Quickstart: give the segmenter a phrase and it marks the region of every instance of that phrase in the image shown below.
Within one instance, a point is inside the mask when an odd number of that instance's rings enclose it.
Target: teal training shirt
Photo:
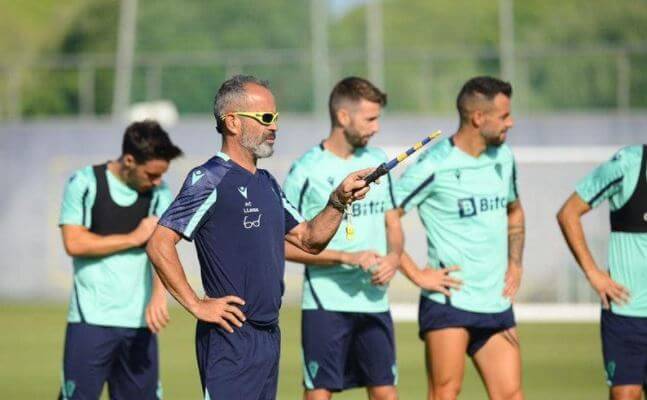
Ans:
[[[382,150],[369,147],[357,150],[349,159],[342,159],[320,145],[311,149],[294,163],[285,181],[284,188],[288,200],[295,205],[304,218],[310,219],[317,215],[326,205],[332,190],[338,186],[346,176],[355,171],[366,168],[374,168],[386,160],[386,156]],[[388,298],[384,287],[375,286],[370,283],[370,274],[355,266],[341,264],[332,266],[306,265],[303,289],[302,308],[306,310],[318,309],[317,300],[323,309],[330,311],[351,312],[384,312],[389,310]],[[349,252],[372,250],[382,255],[387,254],[387,243],[384,213],[394,207],[390,176],[383,176],[379,185],[372,185],[367,197],[352,204],[352,224],[356,230],[353,240],[347,240],[345,230],[348,221],[343,221],[327,248]]]
[[[414,164],[410,165],[395,185],[396,204],[406,212],[417,206],[420,218],[426,230],[428,246],[428,267],[441,268],[457,265],[462,269],[451,274],[464,282],[460,290],[452,290],[452,296],[448,299],[441,293],[423,291],[423,295],[438,303],[448,303],[457,308],[473,312],[490,313],[502,312],[511,306],[509,300],[503,296],[505,273],[508,266],[508,232],[507,205],[517,199],[515,165],[511,149],[506,145],[488,147],[486,151],[477,158],[471,156],[454,146],[452,139],[448,138],[439,142],[425,151]]]
[[[80,306],[85,322],[90,324],[105,326],[134,328],[145,327],[145,310],[150,298],[152,287],[151,265],[143,247],[130,249],[102,257],[73,257],[74,281],[68,313],[68,322],[81,322]],[[79,225],[91,228],[92,209],[95,199],[97,185],[92,166],[88,166],[75,172],[66,184],[61,209],[59,225]],[[138,193],[126,185],[106,169],[106,173],[110,196],[115,203],[123,207],[132,205],[137,199]],[[172,195],[165,183],[154,189],[151,207],[156,207],[148,214],[160,216],[172,202]]]
[[[620,150],[608,161],[599,166],[577,184],[576,193],[593,208],[608,200],[611,212],[621,209],[632,196],[639,184],[646,185],[647,176],[640,176],[641,163],[643,156],[643,146],[629,146]],[[630,293],[629,302],[624,305],[612,304],[612,311],[616,314],[635,317],[647,317],[647,233],[616,232],[612,231],[610,235],[608,262],[609,273],[613,280],[627,288]]]

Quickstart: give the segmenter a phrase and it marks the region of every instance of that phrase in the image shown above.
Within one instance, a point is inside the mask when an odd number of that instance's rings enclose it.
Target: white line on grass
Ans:
[[[570,322],[598,322],[600,314],[600,304],[553,303],[523,303],[514,305],[514,309],[515,317],[518,322],[553,322],[557,323]],[[418,308],[418,304],[410,303],[395,303],[391,305],[391,311],[394,321],[403,322],[410,322],[417,321]]]

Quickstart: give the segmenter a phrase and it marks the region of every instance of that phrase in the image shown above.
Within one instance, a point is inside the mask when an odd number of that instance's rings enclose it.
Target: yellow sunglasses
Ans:
[[[254,119],[263,125],[268,126],[272,124],[277,122],[279,114],[278,112],[274,113],[270,112],[232,112],[221,116],[221,120],[223,120],[229,115],[237,115],[252,118]]]

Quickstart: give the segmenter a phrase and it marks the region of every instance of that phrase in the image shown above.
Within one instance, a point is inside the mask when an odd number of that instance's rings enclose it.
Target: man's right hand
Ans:
[[[342,256],[342,263],[350,265],[355,265],[366,271],[374,265],[378,264],[380,260],[380,256],[378,253],[368,250],[369,251],[348,252],[344,252]]]
[[[149,240],[153,233],[157,225],[159,218],[155,216],[150,216],[141,220],[137,227],[130,234],[134,241],[136,246],[142,246]]]
[[[369,186],[364,182],[363,178],[369,175],[375,168],[368,168],[354,172],[347,176],[333,192],[331,195],[331,201],[336,204],[340,204],[344,205],[352,203],[354,201],[363,199],[369,191]]]
[[[604,309],[610,309],[609,299],[615,303],[621,305],[626,303],[629,299],[630,293],[626,288],[612,280],[608,272],[600,270],[596,268],[587,273],[587,277],[592,287],[598,294],[601,300]]]
[[[459,290],[462,284],[461,280],[450,276],[449,273],[461,270],[459,266],[449,266],[451,267],[441,269],[431,268],[426,268],[418,271],[415,282],[420,288],[430,291],[440,292],[447,296],[451,296],[450,288],[457,290]]]
[[[231,295],[219,298],[211,298],[207,297],[200,299],[196,307],[192,312],[195,317],[200,320],[217,324],[228,332],[233,333],[234,331],[230,323],[240,328],[246,319],[239,307],[245,304],[244,300],[236,296]]]

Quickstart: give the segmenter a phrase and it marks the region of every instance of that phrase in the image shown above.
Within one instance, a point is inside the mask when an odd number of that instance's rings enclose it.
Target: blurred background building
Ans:
[[[71,262],[63,251],[57,221],[63,185],[73,170],[117,156],[128,117],[136,114],[133,103],[158,102],[144,107],[162,119],[187,156],[172,165],[167,180],[175,191],[191,166],[204,161],[218,151],[220,141],[211,112],[213,97],[222,80],[236,73],[252,74],[270,80],[281,114],[275,157],[260,163],[282,181],[293,159],[328,135],[327,95],[336,81],[348,75],[365,76],[388,92],[389,100],[375,144],[394,154],[436,128],[450,135],[457,127],[455,96],[465,80],[474,75],[496,75],[513,82],[513,113],[517,123],[508,137],[519,162],[519,185],[527,216],[526,270],[520,296],[523,302],[591,302],[595,299],[567,250],[553,216],[582,176],[625,144],[647,143],[647,2],[634,0],[497,0],[311,0],[219,1],[197,0],[50,0],[30,1],[0,0],[0,166],[2,239],[0,243],[0,299],[66,299],[71,281]],[[603,206],[585,219],[593,250],[601,265],[606,259],[609,219]],[[416,214],[405,217],[407,247],[417,261],[424,262],[426,242]],[[288,266],[286,301],[296,301],[300,295],[300,267]],[[401,278],[393,282],[392,297],[398,301],[415,302],[418,292]],[[198,265],[190,244],[181,245],[194,282],[199,283]]]

